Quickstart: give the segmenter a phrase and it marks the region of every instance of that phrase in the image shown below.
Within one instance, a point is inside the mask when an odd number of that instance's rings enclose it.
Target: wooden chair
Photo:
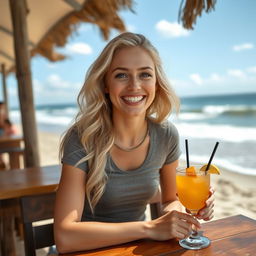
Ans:
[[[24,230],[24,236],[25,256],[36,256],[36,249],[44,248],[45,247],[49,247],[55,244],[54,242],[53,227],[53,223],[40,223],[39,225],[33,226],[33,222],[39,221],[48,220],[53,218],[53,214],[55,201],[55,193],[48,193],[50,194],[45,194],[25,196],[20,198],[21,214]]]
[[[20,198],[21,211],[21,215],[24,228],[24,238],[25,252],[26,256],[36,256],[36,249],[47,247],[54,245],[53,223],[33,226],[33,222],[51,219],[53,218],[53,213],[56,193],[49,193],[49,194],[45,194],[25,196]],[[151,203],[150,206],[151,218],[154,219],[160,216],[160,203]]]
[[[161,204],[158,202],[153,202],[155,203],[150,203],[150,209],[151,219],[153,220],[161,216]]]

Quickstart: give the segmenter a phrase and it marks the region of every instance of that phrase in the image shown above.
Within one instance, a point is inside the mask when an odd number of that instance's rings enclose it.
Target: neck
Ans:
[[[115,144],[119,149],[123,149],[125,151],[132,151],[129,149],[138,148],[144,142],[147,136],[148,132],[148,125],[146,120],[142,120],[137,120],[137,122],[131,122],[131,120],[125,121],[126,122],[121,122],[121,120],[115,123],[114,122],[115,132]]]

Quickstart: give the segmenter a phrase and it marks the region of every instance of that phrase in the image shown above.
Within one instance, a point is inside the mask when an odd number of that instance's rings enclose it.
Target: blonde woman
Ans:
[[[192,225],[200,227],[198,220],[183,212],[181,205],[176,196],[175,170],[177,166],[180,153],[177,130],[172,123],[165,121],[173,109],[178,107],[178,100],[165,77],[157,51],[143,35],[130,33],[123,33],[110,41],[88,71],[86,77],[85,82],[78,97],[78,101],[80,109],[75,122],[65,135],[61,145],[61,151],[63,167],[56,201],[54,227],[55,239],[58,251],[62,253],[103,247],[145,238],[160,240],[165,240],[173,238],[183,238],[189,235]],[[161,198],[163,215],[155,220],[145,221],[145,210],[148,203],[157,193],[159,186],[161,187]],[[208,199],[206,207],[201,211],[201,218],[206,219],[212,218],[213,196]]]

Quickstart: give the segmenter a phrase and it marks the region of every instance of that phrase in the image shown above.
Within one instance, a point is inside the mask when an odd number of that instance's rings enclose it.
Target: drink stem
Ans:
[[[193,225],[192,227],[192,231],[190,236],[193,240],[193,238],[197,238],[198,236],[198,234],[197,227]],[[192,209],[191,214],[193,217],[197,215],[197,211],[193,211]]]

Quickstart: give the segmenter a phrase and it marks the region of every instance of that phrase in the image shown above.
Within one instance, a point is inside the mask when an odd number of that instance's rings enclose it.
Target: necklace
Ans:
[[[142,140],[136,145],[132,147],[128,148],[124,148],[115,143],[114,144],[117,148],[123,151],[130,152],[138,148],[143,144],[149,133],[149,130],[147,126],[147,130]]]

